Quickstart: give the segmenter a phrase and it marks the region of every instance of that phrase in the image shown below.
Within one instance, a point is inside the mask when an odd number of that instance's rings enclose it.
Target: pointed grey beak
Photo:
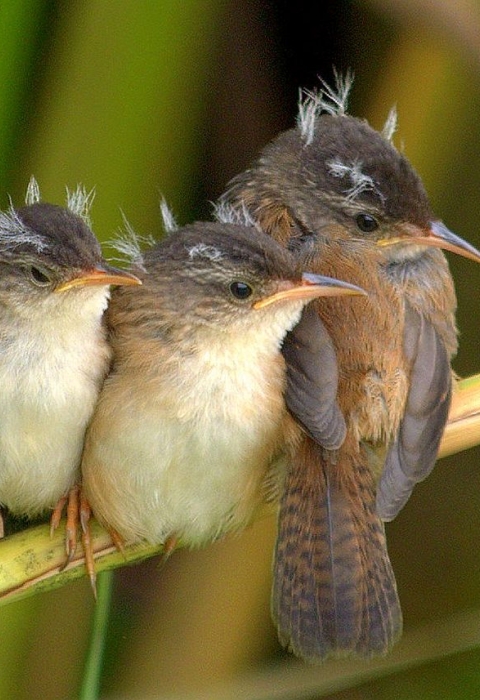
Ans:
[[[421,242],[427,245],[441,248],[455,253],[461,256],[480,262],[480,251],[460,237],[452,232],[440,221],[432,221],[430,224],[430,232],[424,238],[422,237]]]

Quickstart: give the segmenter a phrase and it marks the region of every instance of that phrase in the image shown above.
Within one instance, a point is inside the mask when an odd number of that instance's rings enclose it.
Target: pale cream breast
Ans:
[[[85,431],[94,409],[96,398],[108,366],[110,352],[101,327],[101,320],[108,292],[106,288],[92,291],[89,303],[80,316],[77,303],[73,300],[71,314],[63,317],[63,322],[57,324],[47,308],[43,314],[38,314],[36,326],[27,318],[8,325],[11,335],[0,338],[0,384],[2,388],[0,400],[0,502],[15,512],[32,515],[54,506],[58,500],[77,481]]]

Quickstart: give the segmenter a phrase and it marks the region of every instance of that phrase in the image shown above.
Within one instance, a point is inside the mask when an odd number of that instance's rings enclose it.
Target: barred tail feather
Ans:
[[[320,447],[306,437],[296,455],[288,475],[280,507],[278,536],[275,554],[272,613],[278,628],[280,641],[298,656],[312,662],[323,660],[329,656],[357,655],[366,657],[387,652],[401,632],[401,613],[394,576],[387,552],[383,525],[376,514],[374,488],[367,466],[355,462],[341,448],[336,465],[323,456]]]

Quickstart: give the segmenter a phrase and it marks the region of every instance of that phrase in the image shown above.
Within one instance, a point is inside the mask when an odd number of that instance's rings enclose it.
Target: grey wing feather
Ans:
[[[444,342],[431,323],[411,308],[407,308],[404,344],[406,354],[412,359],[412,370],[405,414],[401,423],[398,436],[387,452],[384,469],[378,486],[377,497],[377,507],[379,516],[385,521],[393,520],[406,503],[416,483],[426,478],[432,470],[436,461],[439,446],[448,415],[451,397],[452,375],[449,358]]]
[[[314,441],[327,449],[338,449],[344,441],[346,432],[345,421],[336,401],[338,382],[338,374],[335,350],[329,335],[313,305],[306,307],[298,324],[286,337],[282,350],[287,366],[287,382],[285,398],[288,409]]]

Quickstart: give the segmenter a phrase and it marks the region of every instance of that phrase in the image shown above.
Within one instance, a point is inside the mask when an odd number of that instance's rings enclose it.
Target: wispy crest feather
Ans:
[[[211,261],[217,261],[221,260],[224,256],[221,250],[212,245],[208,245],[201,242],[188,249],[188,254],[190,259],[192,260],[199,257],[204,258]]]
[[[120,262],[128,261],[133,266],[145,272],[143,255],[143,251],[154,246],[157,242],[156,238],[152,235],[145,236],[138,234],[128,220],[122,211],[123,226],[116,237],[108,242],[111,247],[119,253],[122,257],[113,259]],[[169,234],[177,230],[178,226],[172,212],[168,206],[166,200],[162,198],[160,204],[160,210],[164,232]]]
[[[234,205],[226,201],[222,200],[214,204],[214,209],[213,214],[215,219],[220,223],[231,224],[249,227],[258,227],[257,223],[252,216],[243,201],[238,204]]]
[[[381,198],[382,196],[373,178],[362,172],[362,165],[361,161],[355,161],[350,165],[343,163],[337,159],[335,159],[327,163],[330,173],[335,177],[349,180],[350,186],[345,188],[344,192],[348,200],[353,201],[362,193],[368,191],[375,191]]]
[[[82,185],[77,185],[77,188],[73,191],[66,187],[66,198],[67,208],[74,214],[78,216],[91,228],[90,210],[95,196],[95,190],[93,189],[88,192]]]
[[[9,208],[6,212],[0,211],[0,246],[3,252],[10,252],[22,246],[27,245],[39,252],[49,249],[48,243],[36,233],[28,228],[21,220],[18,216],[12,204],[11,203]]]
[[[41,199],[39,186],[34,176],[32,175],[28,184],[25,197],[25,205],[29,206],[40,202]]]
[[[0,211],[0,247],[6,252],[12,252],[19,247],[27,245],[32,247],[38,252],[44,251],[48,248],[48,244],[36,233],[30,230],[19,218],[11,200],[8,211]],[[25,201],[26,205],[31,205],[40,202],[40,192],[38,184],[33,175],[32,175],[28,184],[25,197]]]
[[[313,140],[315,132],[315,124],[318,117],[323,113],[339,116],[347,114],[347,105],[350,92],[353,84],[354,76],[353,71],[347,71],[344,76],[336,71],[334,72],[335,82],[335,88],[330,87],[326,82],[322,81],[322,90],[316,91],[300,90],[299,106],[297,120],[297,125],[306,144],[309,145]]]
[[[0,211],[0,246],[4,252],[13,252],[21,246],[29,246],[38,252],[49,250],[49,242],[36,232],[31,230],[19,217],[11,201],[7,211]],[[74,214],[80,217],[90,228],[91,224],[89,213],[94,196],[94,190],[88,192],[79,184],[73,192],[67,188],[66,204],[68,209]],[[25,197],[25,205],[31,206],[41,202],[40,188],[36,179],[32,175],[27,187]]]
[[[382,129],[381,133],[384,138],[391,143],[393,142],[393,137],[396,131],[398,123],[398,115],[396,105],[391,108],[384,125]]]
[[[178,229],[178,225],[172,211],[163,197],[160,203],[160,211],[164,230],[167,234],[175,231]]]
[[[123,257],[111,259],[120,262],[128,261],[132,266],[145,271],[143,256],[143,250],[151,247],[157,242],[153,236],[142,236],[135,231],[123,212],[122,211],[123,227],[115,238],[107,243]]]

